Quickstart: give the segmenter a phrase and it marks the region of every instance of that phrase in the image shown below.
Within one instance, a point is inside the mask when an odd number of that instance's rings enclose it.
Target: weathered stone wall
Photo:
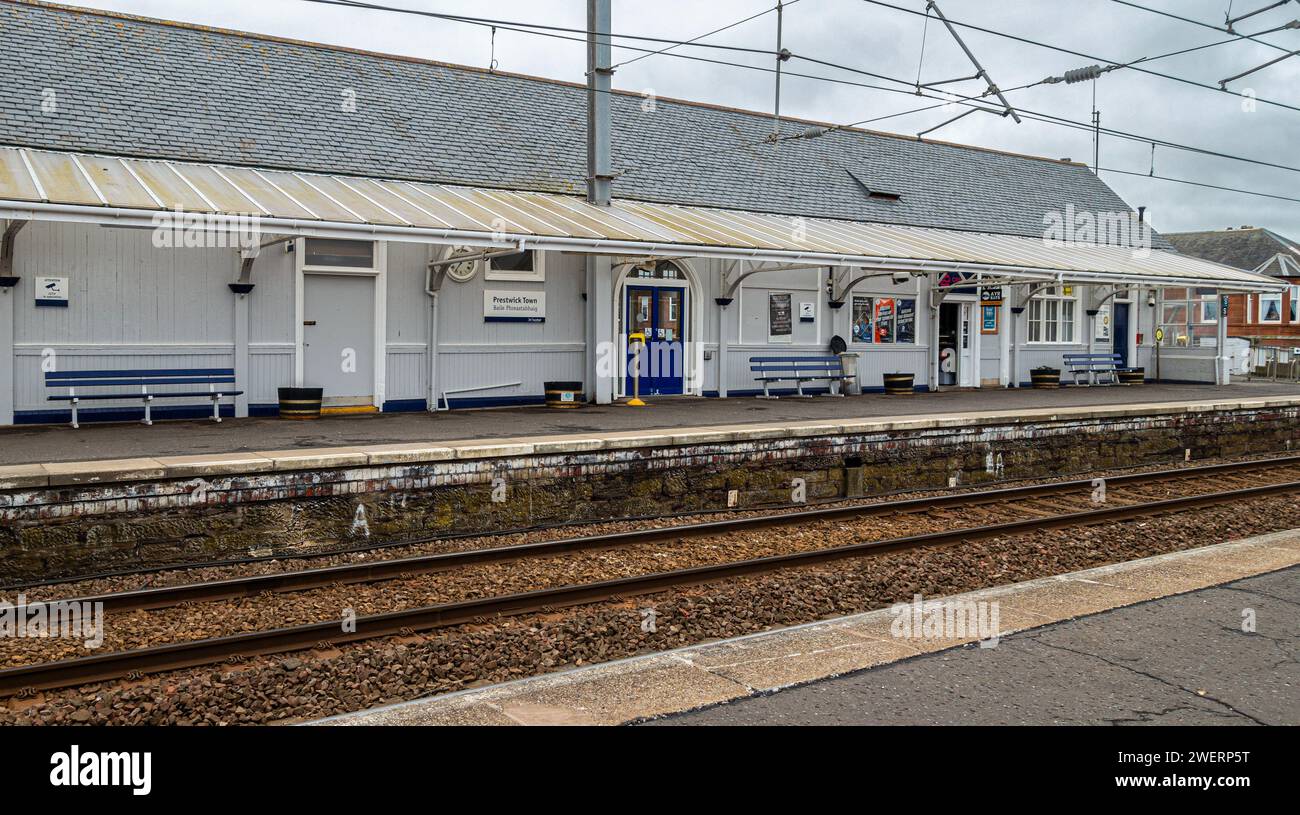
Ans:
[[[541,524],[613,519],[728,507],[729,494],[740,508],[789,504],[793,479],[804,479],[808,500],[1018,478],[1081,473],[1099,469],[1181,461],[1237,455],[1288,451],[1300,443],[1299,407],[1054,420],[1029,423],[990,421],[966,427],[934,427],[783,438],[407,464],[0,491],[0,586],[175,564],[346,549],[381,541],[515,529]]]

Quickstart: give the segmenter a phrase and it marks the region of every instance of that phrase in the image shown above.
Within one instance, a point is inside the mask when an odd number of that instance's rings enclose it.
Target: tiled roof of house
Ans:
[[[585,88],[569,83],[256,35],[20,0],[0,0],[0,144],[553,192],[579,192],[585,185]],[[630,199],[1041,237],[1045,215],[1067,209],[1097,213],[1128,212],[1130,207],[1083,165],[860,130],[839,130],[819,138],[750,146],[772,131],[771,115],[662,98],[647,111],[639,94],[617,93],[613,98],[613,153],[615,170],[629,170],[614,183],[615,196]],[[896,201],[868,197],[862,185],[902,196]],[[808,123],[786,120],[785,132],[800,133]]]
[[[1168,234],[1164,236],[1180,253],[1249,271],[1258,270],[1265,274],[1285,276],[1295,276],[1295,270],[1283,269],[1277,259],[1278,254],[1289,255],[1300,267],[1300,245],[1266,229],[1254,227],[1223,230]]]

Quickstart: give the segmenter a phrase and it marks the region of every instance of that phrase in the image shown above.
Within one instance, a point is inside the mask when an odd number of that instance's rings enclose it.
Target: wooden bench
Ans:
[[[769,388],[772,383],[790,381],[795,383],[798,396],[805,397],[802,387],[805,382],[827,381],[832,395],[843,396],[843,383],[847,380],[839,356],[802,357],[784,356],[780,357],[750,357],[751,370],[763,388],[763,398],[779,398],[771,395]]]
[[[67,394],[48,396],[49,401],[65,401],[70,403],[72,414],[71,427],[79,428],[78,408],[81,401],[126,400],[140,399],[144,406],[144,424],[152,425],[151,406],[154,399],[193,398],[204,397],[212,403],[212,421],[220,422],[220,399],[238,396],[244,392],[232,388],[236,380],[234,369],[161,369],[157,370],[111,370],[46,372],[45,385],[49,388],[67,388]],[[199,386],[206,386],[208,390],[198,390]],[[231,388],[218,388],[222,385],[231,385]],[[183,390],[169,390],[179,386]]]
[[[1089,384],[1094,384],[1096,374],[1104,374],[1109,375],[1112,384],[1118,384],[1118,372],[1123,366],[1122,356],[1114,353],[1082,353],[1080,354],[1063,354],[1063,362],[1075,379],[1073,384],[1079,385],[1079,374],[1087,374],[1089,378]]]

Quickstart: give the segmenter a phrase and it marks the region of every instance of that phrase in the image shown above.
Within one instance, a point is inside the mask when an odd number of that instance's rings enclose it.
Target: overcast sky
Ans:
[[[80,5],[486,67],[490,57],[490,31],[475,25],[378,11],[332,7],[299,0],[69,0]],[[1300,111],[1257,103],[1253,112],[1244,110],[1242,98],[1123,69],[1104,76],[1096,87],[1104,127],[1285,165],[1300,166]],[[1115,61],[1127,61],[1227,39],[1228,35],[1104,0],[941,0],[947,17]],[[798,0],[784,12],[784,45],[797,56],[786,64],[788,71],[880,85],[891,84],[798,59],[804,56],[915,82],[921,53],[923,17],[857,0]],[[1300,241],[1300,204],[1104,172],[1102,177],[1133,206],[1146,205],[1156,228],[1166,232],[1262,225]],[[773,110],[772,74],[663,55],[619,67],[615,87],[763,111]],[[614,32],[686,40],[773,7],[776,0],[613,0]],[[1091,163],[1091,133],[976,113],[932,134],[932,138]],[[788,76],[782,88],[783,114],[836,123],[850,123],[933,104],[914,96]],[[1155,157],[1155,174],[1300,198],[1300,174],[1159,147]],[[1087,65],[1093,61],[978,32],[958,29],[1000,87],[1011,88]],[[584,29],[585,0],[372,0],[383,5]],[[586,67],[582,43],[498,30],[495,55],[499,69],[581,82]],[[1241,39],[1227,44],[1150,63],[1147,68],[1211,85],[1282,55],[1281,51]],[[1009,94],[1009,100],[1025,109],[1089,122],[1093,83],[1040,86]],[[1300,56],[1228,86],[1300,108]],[[975,73],[943,27],[930,20],[921,81],[946,80]],[[770,13],[702,41],[758,48],[775,48],[776,14]],[[1151,146],[1103,136],[1101,166],[1147,173],[1151,167]],[[1141,4],[1221,26],[1230,0],[1135,0]],[[911,135],[952,117],[964,108],[946,108],[890,119],[867,126]],[[1300,18],[1300,2],[1293,2],[1237,25],[1242,33],[1258,32]],[[771,56],[683,47],[674,52],[757,66],[771,66]],[[1286,30],[1264,38],[1289,50],[1300,49],[1300,30]],[[1274,0],[1232,0],[1235,15],[1268,5]],[[980,82],[946,86],[969,96],[981,93]],[[887,0],[894,5],[922,12],[924,0]],[[615,63],[635,58],[639,52],[615,49]],[[720,144],[734,143],[736,134],[718,133]],[[660,49],[655,43],[619,40],[624,43]]]

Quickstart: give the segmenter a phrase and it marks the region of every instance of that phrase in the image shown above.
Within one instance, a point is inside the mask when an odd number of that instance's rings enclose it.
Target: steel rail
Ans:
[[[1085,479],[851,506],[826,508],[573,538],[344,565],[94,595],[63,599],[68,603],[103,603],[103,610],[117,612],[163,608],[189,602],[205,602],[256,596],[265,592],[293,592],[334,585],[376,582],[482,564],[504,562],[557,554],[675,540],[717,536],[737,532],[842,519],[908,513],[1040,497],[1092,488],[1092,480]],[[1300,456],[1120,475],[1105,479],[1108,487],[1154,483],[1271,468],[1300,467]]]
[[[231,661],[238,662],[250,657],[322,647],[473,622],[607,600],[708,583],[712,581],[846,559],[1063,528],[1101,524],[1300,491],[1300,480],[1269,485],[932,533],[610,580],[437,605],[357,618],[350,632],[338,622],[323,622],[124,651],[0,670],[0,698],[36,690],[66,687]]]

